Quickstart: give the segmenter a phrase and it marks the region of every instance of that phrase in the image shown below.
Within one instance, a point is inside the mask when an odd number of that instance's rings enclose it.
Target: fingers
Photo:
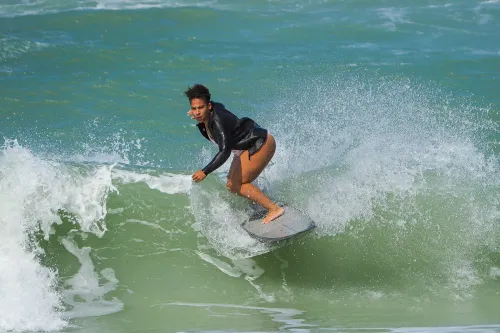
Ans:
[[[202,180],[204,179],[196,173],[192,175],[192,179],[197,183],[201,181]]]
[[[195,119],[194,114],[193,116],[193,111],[191,110],[190,109],[187,113],[187,117],[188,115],[191,119]]]
[[[199,182],[203,180],[204,178],[205,180],[206,174],[202,171],[200,170],[196,172],[192,175],[192,179],[196,182]]]

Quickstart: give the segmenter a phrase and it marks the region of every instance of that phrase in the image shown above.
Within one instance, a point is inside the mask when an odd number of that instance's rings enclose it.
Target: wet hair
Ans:
[[[197,98],[203,99],[208,103],[211,99],[211,95],[208,88],[203,85],[199,84],[195,84],[194,86],[190,87],[184,92],[190,102],[194,99]]]

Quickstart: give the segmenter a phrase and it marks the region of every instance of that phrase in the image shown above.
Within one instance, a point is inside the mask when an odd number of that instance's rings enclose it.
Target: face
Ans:
[[[206,102],[205,99],[195,98],[190,101],[191,109],[193,115],[198,122],[201,123],[208,120],[210,114],[211,104],[210,102]]]

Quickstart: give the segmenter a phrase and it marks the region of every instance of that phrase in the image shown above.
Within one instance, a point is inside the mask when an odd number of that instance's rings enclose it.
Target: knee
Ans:
[[[231,192],[234,193],[238,193],[240,192],[241,184],[238,184],[234,183],[230,180],[228,180],[226,184],[226,188]]]

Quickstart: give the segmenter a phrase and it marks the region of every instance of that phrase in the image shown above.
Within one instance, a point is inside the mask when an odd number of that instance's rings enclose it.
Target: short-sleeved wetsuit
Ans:
[[[261,127],[253,120],[247,117],[239,118],[225,108],[223,104],[212,102],[213,107],[208,124],[212,138],[208,134],[204,123],[199,123],[197,126],[203,136],[207,139],[215,142],[219,146],[219,151],[208,165],[201,170],[207,175],[221,166],[226,162],[230,155],[232,150],[248,150],[249,154],[249,158],[259,150],[265,143],[267,136],[267,130]]]

